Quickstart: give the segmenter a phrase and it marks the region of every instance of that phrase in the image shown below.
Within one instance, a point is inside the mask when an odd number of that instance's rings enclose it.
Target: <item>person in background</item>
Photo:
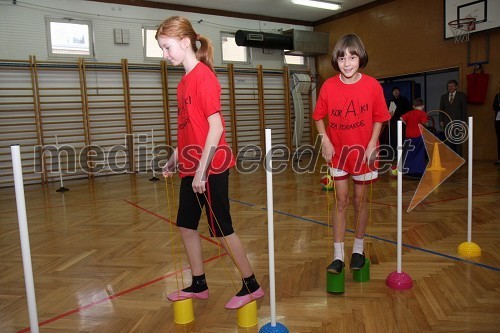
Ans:
[[[411,106],[409,100],[405,97],[401,95],[399,87],[394,87],[392,90],[392,97],[388,104],[389,110],[391,113],[391,118],[388,124],[389,126],[389,142],[392,149],[393,154],[393,159],[396,158],[397,152],[397,122],[407,111],[411,110]],[[403,137],[405,137],[405,126],[403,126]]]
[[[421,177],[425,171],[426,163],[426,155],[425,146],[419,126],[421,124],[427,127],[428,125],[428,117],[424,109],[424,102],[422,98],[415,98],[413,102],[413,110],[406,113],[400,118],[406,125],[406,132],[405,139],[411,141],[410,145],[404,145],[402,146],[411,148],[404,154],[404,166],[405,176]]]
[[[442,95],[440,101],[440,110],[445,112],[446,116],[440,113],[440,126],[442,130],[445,130],[445,143],[462,157],[462,143],[458,143],[456,144],[452,142],[454,138],[447,137],[453,135],[453,131],[446,131],[445,129],[448,125],[450,121],[462,121],[467,123],[467,98],[465,93],[457,91],[458,83],[456,80],[449,80],[447,83],[447,87],[448,93]]]
[[[495,165],[500,165],[500,93],[497,93],[495,97],[494,96],[493,108],[495,120],[495,128],[497,140],[497,159],[495,163]]]

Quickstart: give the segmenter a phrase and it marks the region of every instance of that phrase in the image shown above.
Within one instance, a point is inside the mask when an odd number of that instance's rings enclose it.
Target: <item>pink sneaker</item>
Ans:
[[[187,292],[180,290],[181,291],[176,291],[168,295],[167,298],[171,301],[178,301],[188,299],[195,299],[204,300],[208,299],[209,295],[209,290],[204,290],[206,291],[195,293],[191,292]]]
[[[257,290],[250,294],[249,294],[242,296],[233,296],[230,300],[230,301],[226,303],[225,308],[230,310],[233,309],[238,309],[249,303],[254,300],[258,299],[264,296],[265,295],[264,291],[260,286]]]

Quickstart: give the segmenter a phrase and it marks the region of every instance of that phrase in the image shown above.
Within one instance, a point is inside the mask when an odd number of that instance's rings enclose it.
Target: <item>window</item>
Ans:
[[[46,22],[48,41],[48,50],[49,56],[62,56],[93,57],[93,34],[91,22],[69,19],[59,19],[47,18]]]
[[[222,56],[222,61],[225,62],[249,63],[249,51],[247,47],[237,45],[235,39],[235,33],[221,32]]]
[[[301,56],[287,55],[285,53],[284,60],[285,64],[289,65],[306,66],[305,57]],[[285,52],[287,51],[286,49]]]
[[[163,53],[156,40],[155,37],[157,29],[156,27],[143,27],[142,31],[143,33],[143,40],[144,58],[150,60],[154,60],[163,58]]]

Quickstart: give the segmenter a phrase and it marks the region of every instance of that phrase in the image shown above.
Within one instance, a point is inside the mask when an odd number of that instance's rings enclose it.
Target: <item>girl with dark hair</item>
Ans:
[[[389,120],[390,116],[385,101],[382,88],[376,79],[361,73],[357,70],[365,67],[368,61],[368,56],[365,48],[361,40],[357,35],[350,34],[342,37],[336,44],[332,53],[332,66],[339,74],[326,80],[321,88],[313,115],[319,133],[322,137],[322,155],[329,166],[329,172],[333,176],[336,196],[337,211],[333,212],[334,248],[334,261],[327,267],[328,272],[336,274],[341,273],[344,266],[344,244],[346,221],[346,213],[349,202],[349,189],[348,178],[352,177],[354,183],[353,192],[354,220],[356,224],[354,244],[350,264],[351,270],[359,270],[365,265],[364,244],[364,238],[368,217],[368,211],[366,201],[366,185],[377,180],[378,176],[376,158],[379,136],[383,122]],[[326,116],[327,127],[323,120]]]

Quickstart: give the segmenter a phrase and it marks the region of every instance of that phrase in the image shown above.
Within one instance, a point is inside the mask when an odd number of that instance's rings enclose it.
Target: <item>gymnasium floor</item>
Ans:
[[[233,170],[230,179],[231,208],[236,230],[245,245],[257,277],[266,290],[266,296],[258,302],[258,326],[240,329],[236,323],[236,312],[224,310],[224,304],[240,287],[239,276],[228,257],[215,241],[207,237],[202,239],[206,273],[211,294],[208,301],[194,301],[195,322],[185,325],[173,324],[173,306],[165,295],[190,282],[190,273],[178,233],[170,221],[175,220],[179,179],[169,186],[162,180],[156,183],[149,181],[151,174],[120,175],[68,181],[64,185],[71,190],[63,194],[57,192],[59,182],[47,186],[29,185],[25,189],[40,332],[254,332],[270,321],[265,172],[261,169],[246,175]],[[321,190],[319,172],[296,174],[289,165],[284,172],[274,175],[274,206],[277,320],[293,332],[498,332],[500,307],[500,169],[489,162],[476,161],[474,165],[472,240],[481,247],[482,257],[468,259],[457,256],[457,246],[467,240],[467,168],[463,166],[410,213],[403,213],[403,271],[411,276],[415,285],[408,291],[393,290],[384,285],[387,275],[396,269],[396,180],[384,174],[371,190],[371,220],[367,233],[365,252],[371,261],[371,281],[363,283],[353,282],[350,272],[346,272],[345,294],[326,293],[326,267],[333,257],[333,241],[328,214],[334,211],[332,194]],[[14,188],[1,188],[0,193],[0,333],[28,332],[29,325],[14,192]],[[403,206],[408,205],[418,184],[415,180],[403,179]],[[351,207],[347,215],[351,218],[346,235],[346,261],[350,258],[354,225]],[[203,235],[208,236],[205,216],[199,227]]]

